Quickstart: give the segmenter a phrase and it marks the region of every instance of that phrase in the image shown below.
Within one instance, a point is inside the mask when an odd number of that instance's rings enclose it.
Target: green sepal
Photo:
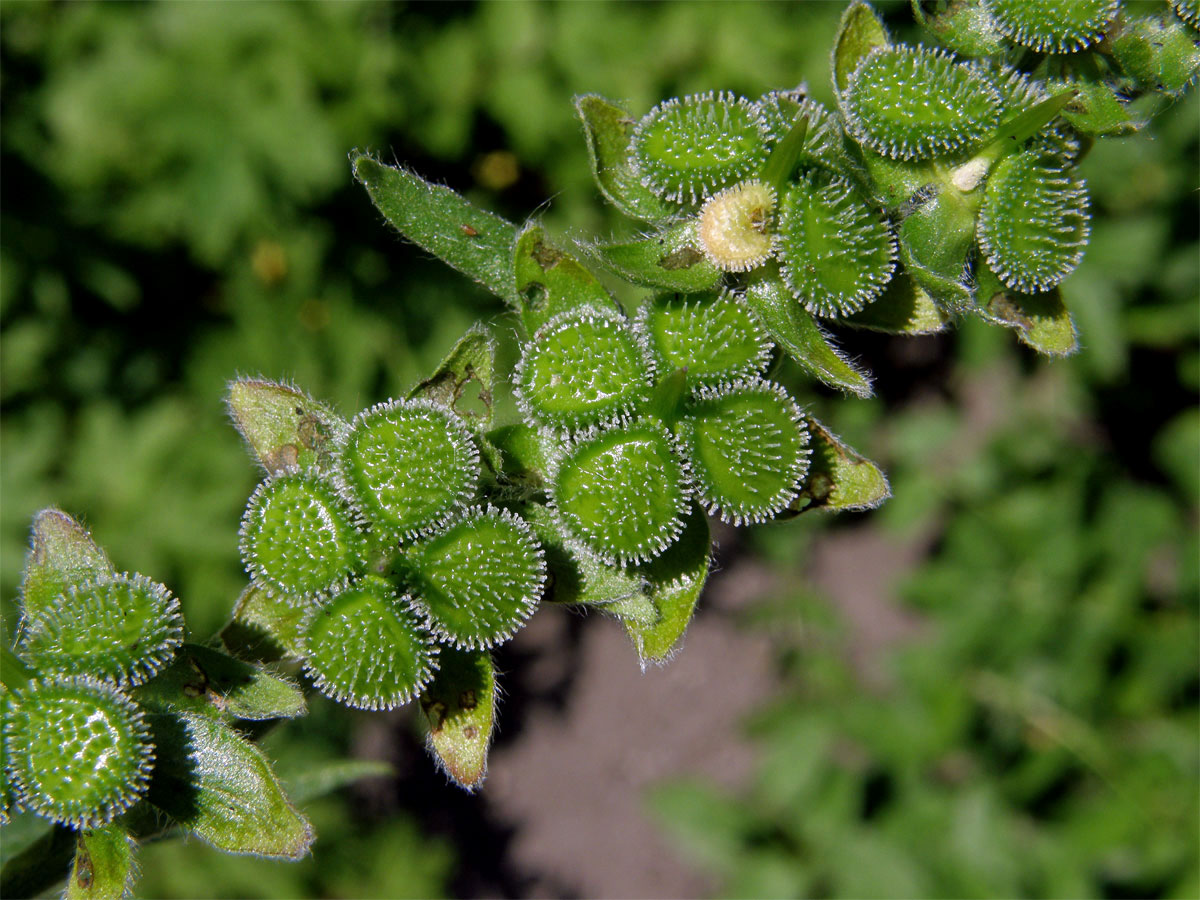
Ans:
[[[897,237],[900,257],[906,270],[938,303],[951,310],[961,309],[970,302],[971,294],[966,284],[968,257],[975,243],[977,196],[965,195],[949,188],[942,188],[911,212],[900,224]]]
[[[306,855],[315,836],[309,822],[292,806],[264,754],[213,712],[156,713],[149,717],[157,754],[155,770],[148,794],[149,800],[187,831],[213,847],[226,852],[298,860]]]
[[[628,150],[631,135],[638,120],[621,107],[597,95],[589,94],[574,97],[575,107],[583,126],[594,178],[603,196],[626,216],[648,222],[659,223],[676,217],[677,209],[659,198],[641,184],[640,179],[630,168]]]
[[[804,370],[827,385],[863,397],[869,397],[873,393],[871,377],[847,360],[820,327],[811,314],[801,307],[778,276],[757,279],[749,285],[744,296],[746,302],[775,342]],[[869,313],[880,300],[865,307],[861,314]]]
[[[20,592],[22,610],[26,617],[40,610],[52,607],[69,587],[114,574],[114,569],[103,550],[95,543],[86,529],[72,517],[55,508],[46,508],[37,513],[33,518],[30,549],[27,554]]]
[[[926,12],[926,5],[919,0],[912,0],[912,11],[915,19],[944,45],[959,55],[972,58],[988,57],[1002,55],[1007,46],[992,20],[985,4],[977,0],[951,0],[947,3],[941,4],[938,12]]]
[[[840,94],[845,90],[849,77],[868,54],[877,47],[886,46],[889,42],[883,23],[867,3],[854,1],[843,13],[835,40],[832,61],[832,73],[834,92]]]
[[[112,824],[99,828],[79,832],[76,851],[64,894],[64,900],[120,900],[131,895],[137,872],[134,856],[136,845],[131,835],[119,825]]]
[[[649,663],[662,664],[670,660],[692,618],[696,605],[707,579],[710,561],[711,539],[707,515],[694,502],[680,538],[661,555],[641,568],[647,579],[648,588],[643,595],[650,603],[655,614],[653,621],[647,621],[641,616],[620,616],[638,653],[643,668]]]
[[[303,694],[296,684],[262,668],[210,648],[195,644],[183,644],[170,666],[137,690],[135,696],[145,706],[161,712],[176,710],[205,711],[215,709],[238,719],[259,720],[294,717],[306,714],[307,708]]]
[[[1059,285],[1040,293],[1023,293],[1009,288],[981,261],[978,274],[977,302],[986,319],[1014,330],[1021,341],[1038,352],[1051,356],[1067,356],[1080,348],[1073,320],[1063,301]]]
[[[496,344],[485,325],[476,322],[460,339],[430,377],[417,384],[407,395],[408,399],[424,399],[452,410],[469,423],[485,428],[490,426],[493,416]],[[485,411],[481,414],[466,408],[466,403],[472,399],[467,392],[472,382],[476,383],[478,400]]]
[[[844,443],[840,438],[812,416],[804,416],[809,431],[812,450],[809,472],[805,483],[790,507],[791,514],[818,509],[833,511],[842,510],[864,510],[876,508],[891,496],[891,489],[886,476],[879,467]]]
[[[588,245],[586,249],[605,267],[630,282],[641,286],[679,292],[691,292],[707,290],[717,286],[723,274],[697,246],[695,226],[692,220],[672,225],[658,234],[627,242]]]
[[[1072,97],[1062,109],[1062,117],[1081,134],[1096,137],[1109,137],[1126,136],[1136,133],[1142,124],[1132,116],[1112,87],[1098,80],[1080,78],[1068,80],[1053,80],[1046,86],[1049,91],[1056,94],[1064,90],[1073,91]]]
[[[345,429],[347,422],[329,406],[316,401],[303,392],[291,386],[261,379],[246,379],[230,381],[226,401],[231,417],[250,450],[267,472],[272,475],[295,468],[327,471],[331,465],[331,452],[334,437]]]
[[[648,588],[646,579],[637,568],[611,565],[604,562],[568,534],[546,506],[534,502],[520,507],[520,515],[531,525],[545,551],[549,579],[546,601],[567,605],[580,605],[602,607],[634,600],[643,596]]]
[[[1173,96],[1179,94],[1193,82],[1200,71],[1200,49],[1197,45],[1195,31],[1173,17],[1151,15],[1134,19],[1126,23],[1119,34],[1112,42],[1112,53],[1124,71],[1144,89],[1157,91]]]
[[[936,333],[946,330],[953,318],[906,272],[900,271],[892,278],[881,297],[860,311],[838,321],[853,327],[893,334],[906,334],[911,335]]]
[[[520,230],[512,251],[512,265],[518,299],[517,307],[527,334],[532,335],[547,321],[560,313],[580,307],[620,312],[620,307],[594,275],[572,256],[549,245],[542,226],[530,222]]]
[[[273,662],[284,659],[300,659],[303,655],[301,644],[306,607],[302,605],[288,602],[285,598],[273,596],[261,586],[252,584],[246,587],[235,604],[230,622],[220,631],[220,638],[225,647],[237,656],[262,662]]]
[[[459,271],[475,280],[516,308],[520,305],[513,289],[512,252],[518,233],[515,225],[472,204],[459,194],[444,186],[431,184],[408,170],[386,166],[369,156],[356,151],[350,155],[354,175],[366,188],[376,206],[403,235]]]
[[[888,158],[866,147],[851,142],[852,152],[860,161],[868,176],[869,196],[889,210],[897,210],[911,205],[929,185],[936,182],[937,172],[929,161],[909,161]]]
[[[495,670],[487,650],[464,650],[446,648],[441,651],[439,671],[420,697],[420,703],[428,728],[427,746],[442,770],[459,786],[469,791],[477,789],[486,777],[488,748],[493,730],[496,704],[496,687]]]

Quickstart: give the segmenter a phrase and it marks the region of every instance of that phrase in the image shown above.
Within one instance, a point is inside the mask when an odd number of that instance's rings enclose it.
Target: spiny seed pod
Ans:
[[[50,819],[77,828],[100,827],[127,809],[145,792],[154,752],[141,710],[112,685],[84,677],[58,681],[35,681],[18,693],[5,725],[3,737],[5,760],[20,805]]]
[[[63,675],[89,675],[124,686],[141,684],[153,676],[172,658],[183,637],[183,619],[179,602],[166,587],[139,574],[111,575],[70,587],[55,604],[37,608],[24,620],[18,650],[37,670]]]
[[[714,385],[759,373],[764,370],[770,357],[770,345],[764,333],[746,305],[737,295],[726,291],[686,295],[668,294],[655,296],[638,311],[637,327],[644,334],[659,369],[665,373],[684,369],[686,384],[691,389],[704,385]]]
[[[773,145],[782,140],[802,116],[807,117],[808,124],[800,160],[830,165],[845,159],[842,131],[837,118],[828,108],[799,91],[774,91],[766,94],[756,102],[764,120],[768,143]]]
[[[870,207],[851,182],[839,175],[815,170],[804,174],[787,189],[781,202],[777,251],[784,280],[795,295],[809,311],[821,316],[835,316],[853,313],[877,298],[892,275],[896,254],[894,237],[879,213]]]
[[[728,272],[745,272],[762,265],[771,257],[774,243],[771,224],[776,202],[776,194],[774,189],[756,180],[751,180],[720,191],[705,202],[696,221],[696,234],[702,250],[709,261],[718,268]]]
[[[763,122],[758,109],[746,99],[727,93],[710,93],[666,100],[655,107],[638,123],[631,137],[631,161],[644,186],[659,196],[675,202],[696,204],[716,191],[745,179],[765,161],[767,152]]]
[[[998,124],[1002,99],[976,68],[955,61],[944,52],[900,45],[891,45],[878,48],[866,56],[849,78],[842,106],[848,132],[860,143],[885,156],[906,160],[953,156],[973,148],[990,135]]]
[[[536,425],[569,432],[626,417],[647,397],[652,383],[653,367],[639,337],[620,316],[583,308],[565,312],[548,321],[525,346],[514,374],[515,395],[523,414]]]
[[[285,598],[302,599],[313,598],[342,586],[362,561],[363,539],[354,515],[332,485],[317,474],[292,471],[264,480],[250,498],[242,521],[240,546],[243,563],[251,578]]]
[[[978,70],[986,77],[1001,97],[1002,107],[1001,122],[1008,121],[1045,100],[1049,96],[1042,85],[1021,71],[998,62],[987,61],[975,64]],[[1077,158],[1081,149],[1081,143],[1076,133],[1064,119],[1057,118],[1038,133],[1035,140],[1036,147],[1059,156],[1065,161],[1072,162]]]
[[[676,429],[698,499],[705,507],[735,525],[766,521],[782,511],[795,498],[809,467],[809,436],[797,405],[782,387],[770,381],[752,380],[699,391]]]
[[[546,574],[544,551],[528,525],[520,518],[502,509],[477,510],[441,533],[416,544],[405,555],[415,608],[423,614],[431,631],[441,641],[462,649],[484,649],[510,639],[535,609],[542,592]]]
[[[1170,7],[1179,18],[1194,29],[1200,30],[1200,2],[1197,0],[1170,0]]]
[[[437,649],[416,613],[409,608],[410,598],[397,597],[391,584],[382,578],[366,576],[335,596],[326,604],[313,608],[306,623],[303,643],[305,654],[304,667],[320,691],[338,701],[352,707],[375,710],[396,708],[417,696],[431,678],[436,668]]]
[[[1081,50],[1099,41],[1119,9],[1119,0],[1003,0],[983,0],[1000,32],[1017,44],[1045,53],[1070,53]]]
[[[389,400],[357,414],[338,453],[340,479],[348,498],[367,515],[376,530],[392,540],[407,540],[429,532],[459,512],[475,493],[480,470],[478,451],[469,429],[453,411],[424,400]]]
[[[11,819],[12,813],[19,810],[14,795],[12,778],[7,762],[7,751],[3,751],[4,758],[0,760],[0,825],[7,825]],[[11,691],[0,685],[0,750],[4,750],[3,736],[8,729],[12,711],[15,705]]]
[[[1086,247],[1089,233],[1088,196],[1084,182],[1071,176],[1055,158],[1029,151],[1008,156],[995,166],[987,181],[977,227],[978,244],[989,266],[1008,287],[1027,293],[1045,291],[1057,284],[1079,264]]]
[[[669,435],[662,427],[648,421],[585,435],[558,461],[551,479],[552,501],[565,528],[577,540],[609,564],[623,564],[655,558],[681,534],[689,496],[681,466],[674,453]]]

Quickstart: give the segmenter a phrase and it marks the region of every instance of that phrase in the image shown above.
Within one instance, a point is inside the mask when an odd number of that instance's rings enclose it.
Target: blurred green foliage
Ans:
[[[608,231],[617,226],[596,200],[570,95],[595,91],[645,111],[661,97],[720,87],[752,95],[807,79],[816,98],[829,100],[828,50],[842,4],[447,3],[0,4],[0,407],[0,595],[8,628],[31,515],[51,503],[82,517],[119,567],[148,573],[180,594],[194,636],[204,639],[222,624],[245,579],[237,560],[236,522],[257,475],[219,403],[235,373],[290,379],[349,411],[404,390],[435,365],[474,318],[498,311],[493,299],[388,233],[350,176],[345,154],[358,145],[398,159],[516,220],[539,208],[551,232]],[[1086,349],[1068,363],[1035,363],[1003,334],[975,329],[935,343],[945,390],[917,403],[897,387],[905,366],[887,367],[888,344],[864,342],[852,351],[879,355],[880,399],[831,403],[815,394],[819,416],[890,468],[896,496],[877,519],[898,532],[938,535],[932,563],[903,588],[926,628],[897,658],[889,688],[866,688],[847,666],[842,627],[825,602],[787,595],[762,612],[780,633],[784,693],[752,726],[764,752],[759,782],[740,798],[698,787],[663,789],[658,805],[736,894],[1196,894],[1197,392],[1196,95],[1158,121],[1157,137],[1099,144],[1087,163],[1100,224],[1084,266],[1065,285]],[[158,844],[143,850],[143,895],[279,895],[434,896],[447,891],[455,851],[402,817],[364,827],[344,799],[307,804],[321,838],[315,859],[295,867],[216,857],[197,845]],[[353,725],[319,705],[305,726],[269,736],[280,765],[348,755]],[[756,541],[786,576],[807,530],[784,525]],[[977,440],[961,416],[970,384],[994,406]],[[910,20],[907,3],[880,4],[897,26]]]

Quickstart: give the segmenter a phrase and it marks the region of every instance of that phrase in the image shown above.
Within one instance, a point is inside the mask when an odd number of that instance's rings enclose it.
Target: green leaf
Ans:
[[[626,110],[597,95],[584,95],[575,97],[575,107],[583,125],[594,177],[602,194],[625,215],[647,222],[663,222],[676,216],[675,208],[661,200],[641,184],[640,180],[629,165],[629,145],[633,129],[637,122]]]
[[[570,605],[576,604],[603,607],[622,602],[631,602],[643,597],[649,586],[644,576],[638,569],[606,564],[566,533],[547,506],[531,502],[520,509],[521,515],[533,528],[545,551],[548,571],[550,575],[548,601]]]
[[[240,657],[263,662],[272,662],[282,659],[297,659],[303,656],[301,644],[306,606],[287,602],[283,597],[273,596],[260,586],[252,584],[245,589],[235,605],[231,620],[221,631],[220,638],[225,647]]]
[[[39,610],[52,608],[60,595],[73,585],[82,584],[113,573],[113,568],[103,550],[96,544],[83,526],[70,516],[56,508],[48,508],[37,513],[33,519],[31,545],[26,561],[21,588],[21,599],[24,615],[28,616]]]
[[[374,203],[384,215],[402,234],[462,273],[474,279],[512,305],[518,305],[518,298],[514,292],[511,263],[517,229],[513,224],[472,204],[447,187],[431,184],[408,170],[386,166],[366,155],[357,152],[351,156],[354,175],[367,189]]]
[[[722,277],[722,271],[710,262],[696,243],[695,225],[691,220],[670,226],[658,234],[627,242],[588,245],[586,249],[604,266],[633,284],[677,292],[694,292],[707,290],[716,286]]]
[[[227,403],[233,421],[252,452],[270,475],[292,468],[327,470],[331,467],[330,453],[333,438],[346,427],[346,422],[328,405],[319,403],[300,390],[287,385],[260,379],[240,379],[230,382]]]
[[[656,614],[654,620],[648,622],[635,616],[623,616],[622,620],[638,652],[643,668],[648,663],[665,663],[670,659],[692,617],[695,607],[706,581],[710,562],[711,539],[707,517],[698,505],[694,504],[680,538],[660,556],[642,568],[648,580],[649,590],[646,595]]]
[[[544,323],[558,314],[581,306],[619,312],[620,308],[600,282],[575,258],[551,246],[546,240],[544,231],[540,225],[531,223],[522,228],[511,253],[519,309],[527,333],[532,336]]]
[[[889,283],[882,296],[862,310],[839,321],[854,327],[894,334],[928,334],[944,331],[952,319],[909,274],[899,271]]]
[[[810,467],[806,481],[790,509],[796,513],[814,509],[839,510],[863,510],[877,507],[892,494],[885,475],[876,465],[849,447],[821,423],[811,416],[804,416],[809,431],[812,451]]]
[[[835,92],[839,94],[845,90],[850,76],[862,61],[874,48],[888,45],[888,37],[882,22],[867,3],[854,1],[843,14],[835,41],[833,56],[833,84]]]
[[[159,710],[219,710],[239,719],[260,720],[295,717],[306,714],[307,709],[303,694],[295,683],[249,663],[232,657],[217,650],[194,644],[184,644],[169,667],[136,691],[139,702]]]
[[[263,753],[213,713],[186,712],[149,715],[156,749],[156,767],[149,793],[150,801],[203,841],[225,852],[293,859],[305,857],[314,838],[312,828],[289,801]]]
[[[986,317],[997,323],[1013,329],[1022,342],[1041,353],[1052,356],[1064,356],[1075,352],[1079,346],[1073,321],[1063,301],[1060,288],[1056,286],[1047,291],[1036,293],[1023,293],[1006,287],[985,264],[981,264],[978,273],[978,302]]]
[[[394,777],[396,773],[393,766],[383,760],[355,759],[340,759],[317,764],[285,779],[288,795],[293,803],[301,804],[325,795],[365,778]]]
[[[493,730],[496,699],[496,685],[494,668],[487,651],[446,648],[441,652],[439,671],[419,699],[429,729],[428,747],[440,766],[455,783],[469,791],[479,788],[486,776],[488,747]]]
[[[80,832],[74,859],[64,895],[65,900],[116,900],[130,896],[136,874],[134,859],[135,844],[131,836],[122,828],[116,825],[109,825],[102,828]]]
[[[864,397],[869,397],[873,394],[871,377],[848,361],[819,326],[812,315],[801,307],[784,284],[777,278],[761,278],[752,283],[745,292],[745,300],[776,343],[804,370],[827,385]],[[879,301],[867,307],[864,313],[872,309]]]
[[[467,421],[487,428],[491,424],[493,412],[493,394],[496,344],[484,324],[476,323],[463,336],[430,377],[421,382],[409,392],[408,399],[425,399],[453,410]],[[473,381],[478,385],[478,400],[484,410],[483,414],[475,412],[465,407],[472,398],[466,391]]]

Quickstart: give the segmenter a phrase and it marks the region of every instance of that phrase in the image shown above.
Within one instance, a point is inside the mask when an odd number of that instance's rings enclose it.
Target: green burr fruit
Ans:
[[[510,639],[534,611],[544,588],[546,569],[542,547],[525,521],[503,509],[476,510],[440,533],[415,544],[404,556],[415,608],[424,615],[429,629],[439,641],[461,649],[484,649]]]
[[[809,466],[809,437],[799,409],[784,389],[773,382],[752,380],[699,391],[676,429],[697,497],[705,507],[735,525],[766,521],[788,507],[797,494]]]
[[[1043,292],[1056,285],[1079,264],[1086,247],[1089,233],[1088,196],[1084,182],[1072,176],[1054,157],[1026,151],[1007,157],[995,166],[987,181],[977,228],[979,246],[988,265],[1006,286],[1025,293]]]
[[[639,311],[636,325],[645,338],[658,368],[665,373],[683,369],[688,389],[721,383],[763,372],[770,358],[770,344],[754,316],[738,295],[728,292],[706,292],[695,294],[664,294],[651,298]]]
[[[406,596],[398,598],[390,582],[374,576],[366,576],[311,612],[304,632],[305,669],[320,691],[341,703],[363,709],[390,709],[404,704],[419,694],[431,678],[436,667],[437,649]]]
[[[274,593],[298,600],[313,598],[342,586],[361,563],[363,539],[354,514],[339,495],[334,486],[316,474],[292,471],[266,479],[249,499],[241,527],[241,555],[247,574]]]
[[[1173,17],[1152,14],[1129,21],[1112,43],[1112,52],[1124,71],[1134,79],[1141,88],[1174,96],[1181,93],[1195,80],[1200,67],[1200,48],[1194,28],[1189,28]]]
[[[40,607],[24,620],[17,652],[38,670],[59,675],[88,675],[123,686],[144,683],[168,663],[183,639],[183,618],[178,601],[166,587],[141,575],[119,574],[70,587],[54,605]]]
[[[715,192],[745,179],[765,161],[767,153],[764,124],[758,108],[746,99],[727,93],[710,93],[666,100],[655,107],[635,127],[631,140],[631,163],[645,187],[664,199],[682,203],[698,203]]]
[[[900,45],[879,47],[864,58],[849,79],[842,105],[848,133],[858,142],[883,155],[904,160],[956,156],[976,146],[989,137],[999,123],[1001,99],[986,77],[970,65],[959,63],[943,52]]]
[[[6,762],[20,806],[53,820],[79,829],[104,825],[132,805],[145,791],[154,754],[141,710],[113,685],[84,677],[33,682],[16,696],[5,725],[3,739]]]
[[[1119,0],[992,0],[983,0],[998,30],[1013,42],[1040,52],[1061,54],[1079,51],[1100,41],[1120,6]]]
[[[1175,14],[1183,21],[1196,30],[1200,30],[1200,2],[1197,0],[1170,0],[1170,7]]]
[[[852,183],[842,176],[814,170],[806,173],[788,188],[782,199],[779,225],[778,252],[784,281],[806,309],[819,316],[837,316],[853,313],[872,301],[880,294],[892,274],[896,253],[894,239],[886,223]]]
[[[641,562],[657,556],[680,535],[689,496],[681,466],[673,450],[670,437],[662,427],[647,421],[619,428],[591,433],[580,438],[558,462],[550,483],[554,506],[567,533],[611,565]]]
[[[453,411],[424,400],[390,400],[357,414],[339,454],[340,474],[346,495],[365,513],[378,533],[393,540],[407,540],[429,532],[459,513],[475,493],[480,471],[479,453],[469,429]]]
[[[18,810],[13,789],[13,784],[7,761],[7,751],[3,751],[4,758],[0,760],[0,825],[5,825],[9,823],[13,812]],[[12,692],[0,685],[0,750],[4,750],[3,736],[8,728],[14,704]]]
[[[622,317],[584,308],[561,313],[541,327],[525,346],[514,375],[516,397],[523,414],[535,425],[568,432],[628,417],[647,397],[652,383],[653,369],[642,341]]]

